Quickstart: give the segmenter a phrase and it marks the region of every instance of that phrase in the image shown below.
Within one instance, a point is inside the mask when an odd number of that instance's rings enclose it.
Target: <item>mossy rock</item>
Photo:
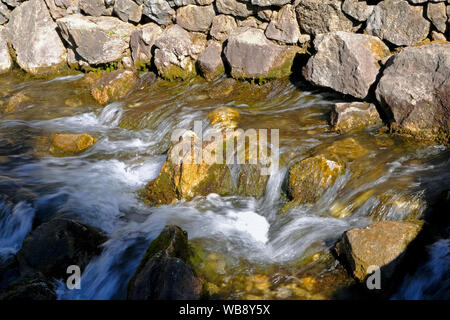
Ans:
[[[114,100],[119,100],[126,96],[131,90],[136,82],[136,75],[134,72],[127,70],[117,70],[106,74],[99,79],[94,83],[92,88],[91,93],[93,97],[99,104],[104,105]]]
[[[54,133],[50,138],[51,144],[49,150],[53,155],[62,156],[76,155],[88,149],[93,146],[97,139],[86,133],[79,134],[61,133]]]

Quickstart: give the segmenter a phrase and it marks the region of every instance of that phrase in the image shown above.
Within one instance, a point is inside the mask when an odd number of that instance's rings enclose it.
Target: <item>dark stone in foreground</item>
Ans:
[[[190,249],[188,244],[187,233],[177,226],[166,226],[162,232],[149,246],[135,274],[128,284],[128,293],[127,298],[133,300],[197,300],[201,298],[202,294],[202,283],[200,279],[196,277],[195,273],[188,261],[190,256]]]
[[[67,267],[71,265],[78,265],[82,270],[89,262],[93,256],[98,255],[101,251],[100,245],[106,240],[100,230],[85,225],[73,220],[58,218],[41,225],[35,230],[24,240],[23,245],[17,256],[22,274],[38,271],[49,277],[62,278],[67,278]]]

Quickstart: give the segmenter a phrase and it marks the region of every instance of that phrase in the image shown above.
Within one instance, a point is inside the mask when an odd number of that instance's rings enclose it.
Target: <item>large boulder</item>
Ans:
[[[428,36],[430,27],[430,22],[424,18],[422,6],[413,6],[404,0],[384,0],[376,5],[371,16],[367,19],[366,33],[377,36],[380,38],[398,46],[408,46],[419,42],[423,40]]]
[[[433,43],[421,46],[405,48],[389,60],[388,65],[384,71],[376,90],[376,96],[381,106],[385,111],[393,128],[427,139],[436,139],[441,142],[448,144],[450,139],[450,43],[434,42]]]
[[[299,50],[297,47],[290,47],[277,45],[266,38],[263,30],[248,27],[246,28],[237,28],[231,34],[225,47],[224,52],[227,61],[231,68],[231,74],[234,78],[247,79],[265,79],[280,78],[290,74],[293,61],[296,54]]]
[[[308,62],[303,70],[303,74],[306,79],[316,85],[329,88],[344,94],[353,96],[359,98],[363,98],[367,97],[369,90],[376,80],[380,69],[379,61],[390,54],[388,47],[379,39],[373,36],[343,32],[333,32],[331,33],[318,35],[314,41],[314,45],[317,52]]]
[[[0,74],[8,72],[12,67],[13,63],[13,62],[10,55],[8,46],[6,38],[3,34],[3,27],[0,27]]]
[[[349,32],[357,30],[351,19],[346,16],[341,10],[342,0],[299,0],[296,8],[298,21],[302,31],[308,34],[314,35],[336,31],[347,31]]]
[[[162,31],[161,27],[154,23],[149,23],[142,26],[137,29],[131,34],[130,45],[132,57],[135,65],[138,69],[142,66],[148,65],[151,61],[152,55],[152,50],[154,45],[157,38],[161,35]]]
[[[417,236],[421,230],[423,223],[419,221],[413,222],[387,221],[382,221],[365,228],[353,229],[346,231],[336,245],[335,249],[338,255],[351,271],[354,277],[362,282],[374,270],[369,270],[370,265],[381,268],[382,280],[389,281],[404,257],[407,247]]]
[[[166,226],[159,236],[150,244],[140,263],[135,274],[128,284],[128,288],[127,299],[134,300],[197,300],[203,297],[203,286],[202,282],[196,275],[194,270],[191,265],[190,260],[192,254],[188,242],[188,236],[186,232],[177,226]]]
[[[206,45],[206,37],[201,37],[195,34],[191,34],[184,29],[177,25],[172,25],[174,26],[167,27],[161,35],[155,42],[155,55],[154,62],[158,71],[159,75],[168,80],[179,79],[186,79],[195,75],[196,74],[195,63],[200,53],[202,52]]]
[[[272,15],[272,20],[268,25],[265,32],[266,37],[270,39],[275,40],[289,44],[296,44],[299,40],[300,34],[300,30],[297,22],[296,15],[293,5],[286,5],[277,13]]]
[[[36,75],[54,73],[64,66],[66,66],[67,58],[67,52],[56,30],[57,26],[52,19],[45,3],[43,0],[31,0],[24,3],[18,7],[11,13],[10,18],[5,30],[5,34],[11,43],[16,55],[16,60],[18,65],[27,72]]]
[[[74,52],[77,60],[92,65],[96,65],[105,64],[121,60],[126,55],[129,48],[130,36],[136,27],[113,17],[89,17],[78,14],[58,19],[57,23],[61,31],[62,36]]]
[[[160,25],[167,25],[171,23],[175,16],[175,11],[169,4],[166,0],[143,0],[143,14],[149,18],[153,21]]]
[[[178,8],[176,12],[176,23],[185,29],[190,31],[203,32],[207,32],[211,26],[215,13],[214,9],[212,5],[204,6],[189,5]]]
[[[100,230],[85,225],[79,222],[73,220],[61,218],[57,218],[41,225],[30,234],[24,241],[20,250],[17,255],[20,267],[22,273],[38,271],[47,276],[62,279],[67,277],[67,268],[71,265],[77,265],[82,269],[87,266],[91,258],[100,253],[101,249],[100,245],[106,240]]]

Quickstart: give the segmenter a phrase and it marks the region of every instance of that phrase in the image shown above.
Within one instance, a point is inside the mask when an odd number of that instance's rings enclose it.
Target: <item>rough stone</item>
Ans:
[[[365,228],[357,229],[352,229],[345,232],[335,247],[338,254],[345,262],[351,270],[354,277],[363,282],[368,275],[368,268],[371,266],[377,266],[381,269],[383,281],[387,281],[391,278],[404,256],[405,251],[410,243],[414,240],[420,231],[423,223],[419,222],[382,221]]]
[[[306,79],[316,85],[329,88],[344,94],[351,95],[358,98],[363,98],[367,97],[369,90],[376,80],[380,69],[378,61],[389,55],[389,49],[383,42],[376,37],[360,34],[356,34],[338,31],[333,33],[318,35],[314,41],[314,45],[317,52],[308,62],[306,66],[303,70],[303,74]]]
[[[58,19],[57,23],[60,28],[62,36],[74,52],[77,60],[86,62],[90,65],[94,65],[105,64],[121,60],[126,55],[129,48],[130,36],[136,27],[113,17],[88,17],[77,14]]]
[[[236,17],[245,18],[253,14],[253,8],[248,4],[240,2],[236,0],[216,0],[216,7],[218,12],[223,14],[230,15]]]
[[[436,139],[441,142],[449,144],[450,138],[450,42],[434,42],[426,45],[406,48],[390,59],[388,65],[384,71],[376,90],[376,96],[381,106],[386,112],[393,127],[418,136],[429,139]]]
[[[366,33],[376,36],[393,44],[399,46],[411,45],[419,42],[423,40],[428,36],[430,27],[430,22],[423,17],[423,6],[411,6],[407,1],[401,0],[384,0],[376,5],[372,14],[367,20]]]
[[[86,133],[80,134],[56,133],[51,136],[50,141],[51,143],[49,151],[55,155],[74,155],[84,151],[90,148],[95,142],[95,138]]]
[[[197,61],[197,65],[201,74],[206,80],[211,81],[219,77],[224,74],[224,64],[221,57],[222,51],[222,45],[215,41],[209,41],[209,42],[205,50],[199,57]]]
[[[427,6],[427,16],[431,21],[437,30],[442,33],[445,33],[447,26],[447,11],[445,3],[442,2],[438,3],[433,3],[429,2]]]
[[[321,34],[336,31],[346,31],[351,32],[357,29],[352,22],[341,10],[341,6],[342,4],[340,0],[299,0],[299,4],[296,8],[298,21],[302,31],[308,34],[313,35]]]
[[[0,27],[0,74],[8,72],[12,67],[13,63],[12,59],[10,55],[6,38],[3,34],[3,27]]]
[[[162,31],[161,27],[154,23],[148,23],[137,29],[131,34],[130,45],[133,60],[136,67],[149,64],[151,60],[152,56],[152,49],[154,45],[157,38],[161,35]]]
[[[280,9],[280,10],[271,21],[268,25],[266,31],[265,29],[265,34],[267,38],[275,40],[289,44],[295,44],[298,42],[300,35],[300,30],[297,22],[296,15],[293,5],[286,5]]]
[[[225,41],[229,36],[233,30],[237,28],[237,25],[235,20],[232,16],[226,15],[218,15],[213,18],[210,34],[213,38],[219,41]]]
[[[86,15],[98,17],[104,14],[106,10],[106,6],[104,0],[79,0],[79,4],[80,8]]]
[[[203,32],[207,32],[211,26],[215,13],[214,9],[212,5],[204,6],[188,5],[183,7],[178,8],[176,12],[176,23],[185,29],[191,31]]]
[[[373,5],[368,5],[366,1],[352,0],[345,0],[342,5],[342,11],[358,21],[362,22],[366,21],[371,14],[372,14],[374,7]]]
[[[51,15],[55,20],[71,14],[75,14],[80,12],[79,4],[79,0],[45,0],[46,3]]]
[[[144,0],[143,2],[144,6],[143,11],[143,15],[147,16],[153,21],[161,25],[166,25],[170,24],[175,16],[175,10],[171,7],[167,1],[163,0]]]
[[[31,0],[22,4],[12,12],[4,33],[11,43],[15,51],[17,64],[23,69],[29,73],[37,75],[52,73],[56,72],[61,68],[66,65],[67,59],[66,50],[56,30],[56,25],[53,21],[47,8],[43,0]]]
[[[114,6],[113,9],[114,14],[119,17],[122,21],[127,22],[132,22],[137,23],[141,21],[143,7],[137,4],[131,0],[115,0]]]
[[[278,45],[268,40],[262,30],[254,28],[237,28],[230,36],[224,51],[227,61],[231,68],[231,74],[234,78],[251,79],[263,79],[280,78],[290,74],[294,56],[298,52],[298,48],[292,47],[286,47]]]

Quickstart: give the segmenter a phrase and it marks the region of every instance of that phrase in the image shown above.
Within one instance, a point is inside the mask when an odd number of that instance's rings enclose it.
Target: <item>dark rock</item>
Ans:
[[[188,240],[187,233],[177,226],[166,226],[159,236],[151,243],[144,256],[135,274],[128,284],[128,291],[127,298],[133,300],[199,300],[202,296],[202,281],[196,277],[195,272],[191,266],[189,261],[191,254],[191,250],[188,244]]]

